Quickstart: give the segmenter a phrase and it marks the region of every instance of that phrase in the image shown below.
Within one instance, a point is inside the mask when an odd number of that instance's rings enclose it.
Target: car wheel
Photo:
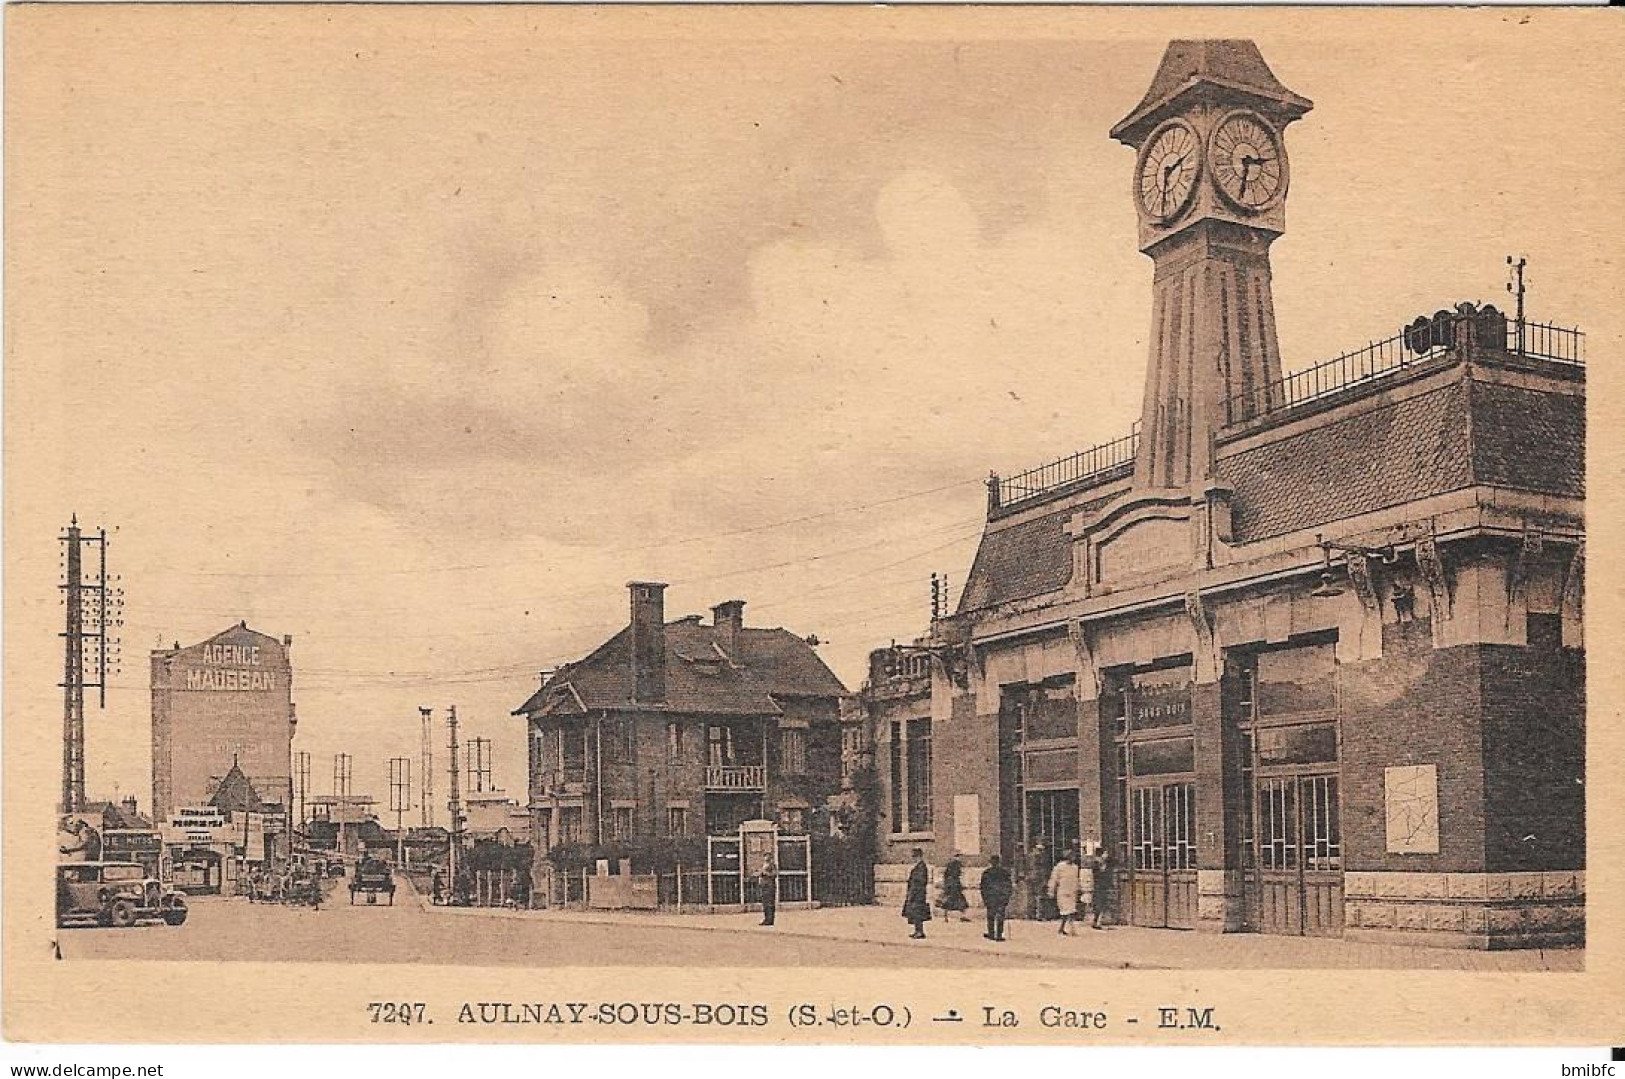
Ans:
[[[111,925],[117,928],[125,928],[134,925],[136,920],[136,909],[133,903],[127,899],[119,899],[113,903],[108,913],[108,918]]]
[[[184,907],[174,907],[164,911],[163,915],[163,919],[167,925],[177,927],[184,924],[188,915],[188,910]]]

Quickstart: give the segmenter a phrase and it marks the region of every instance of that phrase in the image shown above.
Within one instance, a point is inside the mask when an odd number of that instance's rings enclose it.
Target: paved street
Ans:
[[[709,927],[710,918],[692,917],[693,928],[643,922],[632,914],[612,924],[586,923],[550,916],[483,916],[475,912],[426,910],[404,889],[393,906],[348,906],[342,891],[338,903],[318,910],[249,903],[246,899],[205,897],[194,901],[188,922],[178,929],[159,925],[125,929],[73,929],[59,932],[64,959],[109,959],[380,962],[506,966],[701,965],[709,966],[938,967],[965,966],[968,958],[958,951],[912,947],[907,939],[883,944],[817,939],[750,925],[747,932]],[[1079,966],[1076,962],[1016,956],[973,959],[976,966]]]
[[[60,934],[64,958],[232,959],[252,961],[348,961],[530,966],[632,965],[896,967],[1042,967],[1166,969],[1426,969],[1519,972],[1583,970],[1584,952],[1577,949],[1491,952],[1362,944],[1333,939],[1240,934],[1222,935],[1123,927],[1059,937],[1047,923],[1011,922],[1009,942],[997,944],[982,940],[980,922],[931,922],[927,941],[910,941],[895,909],[881,906],[781,912],[777,928],[760,928],[757,914],[673,914],[430,908],[407,887],[398,892],[396,906],[348,906],[342,888],[337,903],[315,911],[220,898],[197,898],[186,926],[67,930]]]

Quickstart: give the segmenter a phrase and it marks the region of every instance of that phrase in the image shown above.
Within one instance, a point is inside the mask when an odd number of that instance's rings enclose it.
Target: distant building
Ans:
[[[604,844],[650,838],[732,834],[747,820],[772,819],[787,832],[805,832],[827,812],[828,799],[840,791],[842,750],[839,711],[845,689],[807,641],[781,628],[748,628],[743,623],[743,601],[718,604],[708,626],[695,615],[669,623],[664,620],[664,583],[631,583],[629,625],[583,659],[556,672],[514,713],[526,718],[530,743],[529,802],[537,848],[544,850],[564,844]]]
[[[530,810],[500,790],[489,790],[482,792],[471,792],[463,796],[464,823],[463,836],[472,839],[498,839],[505,833],[514,840],[523,842],[530,839]]]
[[[246,779],[264,800],[286,807],[290,801],[291,745],[295,722],[291,694],[290,636],[279,640],[239,624],[200,643],[151,653],[153,816],[161,822],[170,818],[178,807],[206,805],[236,761]]]

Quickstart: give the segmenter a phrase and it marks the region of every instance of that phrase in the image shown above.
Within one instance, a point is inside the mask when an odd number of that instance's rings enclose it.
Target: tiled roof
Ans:
[[[777,715],[781,710],[774,698],[843,696],[848,692],[808,643],[783,628],[742,628],[737,633],[736,654],[729,658],[720,649],[715,627],[689,618],[665,624],[665,698],[656,706],[666,711],[690,714]],[[540,712],[552,701],[564,711],[632,708],[632,679],[629,630],[623,629],[584,659],[559,671],[513,714]]]
[[[1478,482],[1549,494],[1583,498],[1585,493],[1585,397],[1542,392],[1492,383],[1473,384],[1473,469]]]
[[[1416,396],[1355,411],[1334,408],[1299,431],[1219,458],[1218,477],[1233,487],[1233,523],[1237,540],[1246,544],[1484,483],[1567,497],[1585,496],[1585,397],[1474,380],[1452,382]],[[1105,499],[1082,506],[1067,507],[1008,526],[994,521],[983,535],[958,610],[968,611],[1058,591],[1072,572],[1072,540],[1062,527],[1078,511],[1088,515],[1105,503]]]
[[[234,760],[232,767],[221,781],[210,800],[210,804],[223,811],[231,812],[246,811],[260,812],[263,808],[264,804],[259,794]]]
[[[1302,110],[1311,107],[1310,102],[1289,90],[1279,82],[1252,41],[1241,39],[1209,39],[1205,40],[1174,40],[1169,43],[1146,95],[1125,120],[1113,129],[1113,136],[1118,137],[1123,129],[1151,109],[1177,94],[1192,79],[1207,79],[1231,86],[1251,89],[1269,98],[1290,103]]]
[[[1064,531],[1065,523],[1081,512],[1086,516],[1111,499],[1103,498],[1081,505],[1071,505],[1018,523],[987,530],[982,538],[958,606],[961,612],[1026,598],[1057,590],[1066,584],[1072,573],[1071,537]]]
[[[1463,385],[1459,382],[1416,397],[1341,417],[1335,415],[1289,438],[1278,439],[1219,460],[1219,477],[1233,487],[1234,529],[1239,542],[1247,543],[1458,489],[1471,484]]]

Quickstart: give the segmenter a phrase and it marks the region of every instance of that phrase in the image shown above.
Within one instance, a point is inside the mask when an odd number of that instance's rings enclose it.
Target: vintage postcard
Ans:
[[[4,1031],[14,1041],[952,1042],[998,1044],[1625,1043],[1619,674],[1608,661],[1619,613],[1618,452],[1625,29],[1607,11],[696,7],[15,5],[6,23]]]

